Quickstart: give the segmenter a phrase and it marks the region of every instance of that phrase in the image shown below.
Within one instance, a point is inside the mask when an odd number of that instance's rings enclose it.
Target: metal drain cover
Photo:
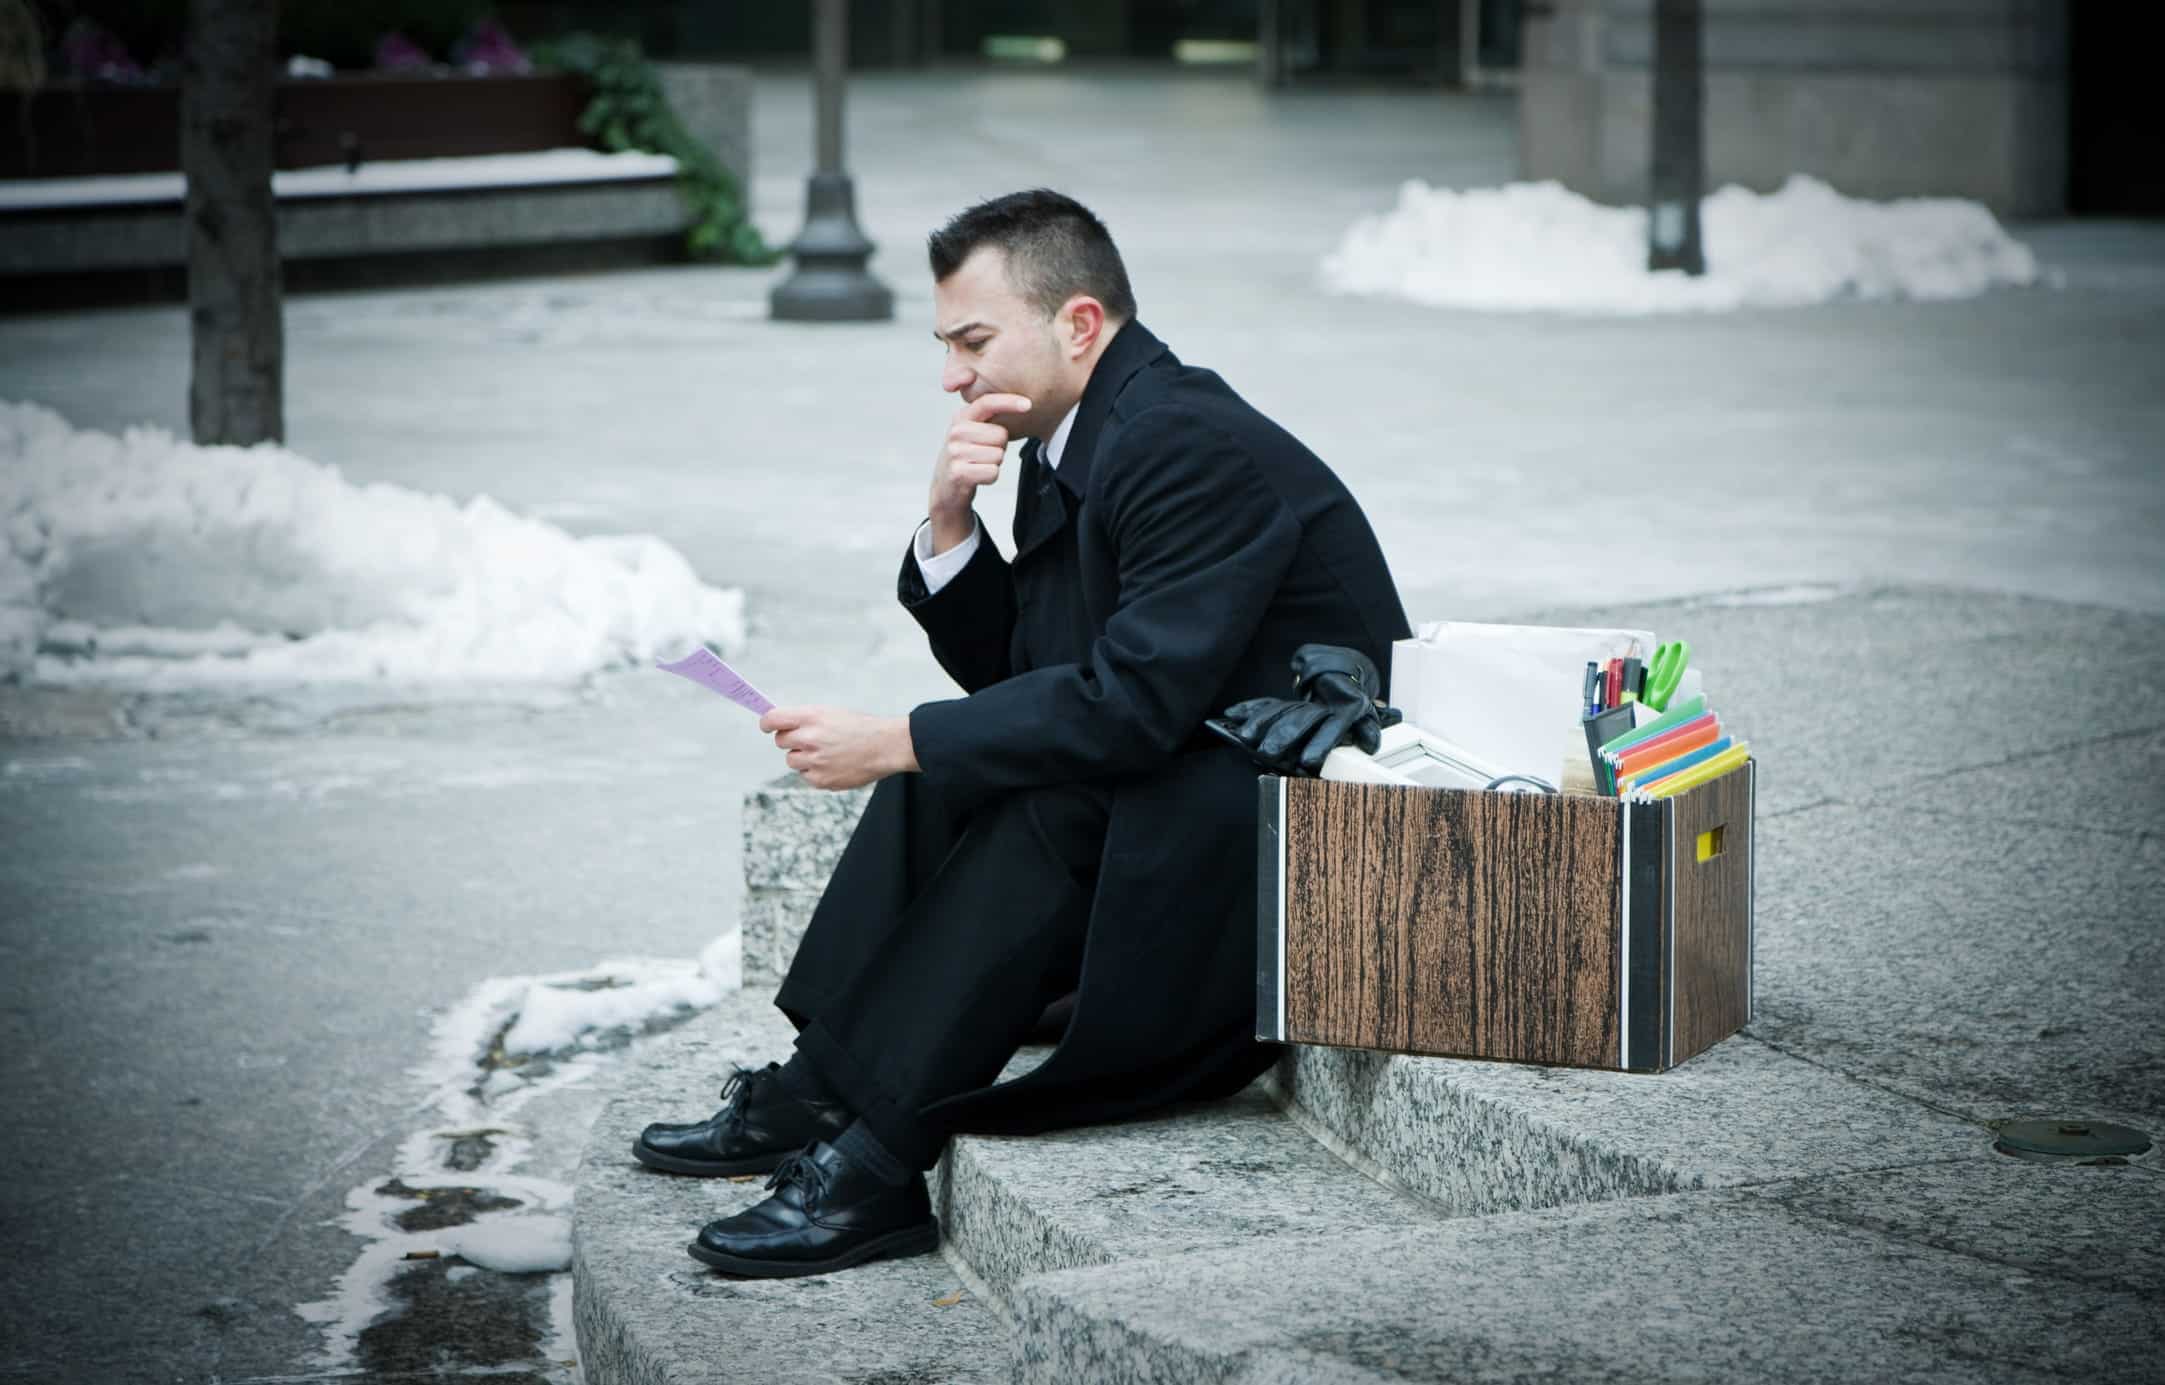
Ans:
[[[2029,1120],[2011,1122],[1999,1129],[1995,1147],[1998,1152],[2019,1158],[2045,1163],[2088,1163],[2117,1162],[2149,1150],[2152,1142],[2143,1132],[2126,1126],[2088,1120]]]

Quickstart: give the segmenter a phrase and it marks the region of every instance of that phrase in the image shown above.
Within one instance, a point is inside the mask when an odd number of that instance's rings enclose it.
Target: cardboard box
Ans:
[[[1615,1070],[1662,1071],[1686,1060],[1748,1024],[1752,1013],[1754,763],[1673,798],[1640,803],[1589,795],[1523,794],[1261,777],[1260,786],[1257,1036],[1266,1040]]]

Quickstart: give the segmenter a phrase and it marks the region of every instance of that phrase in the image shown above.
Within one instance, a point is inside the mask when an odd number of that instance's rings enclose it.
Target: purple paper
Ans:
[[[709,649],[702,647],[675,662],[658,662],[657,667],[701,685],[762,716],[775,705]]]

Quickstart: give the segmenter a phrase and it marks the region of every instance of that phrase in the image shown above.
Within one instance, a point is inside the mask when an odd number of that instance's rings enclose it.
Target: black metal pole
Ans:
[[[770,313],[774,319],[808,321],[861,321],[890,319],[893,311],[892,293],[867,271],[866,264],[875,248],[856,223],[852,182],[843,170],[844,86],[847,55],[847,0],[816,0],[814,46],[816,68],[817,166],[808,180],[806,223],[791,247],[795,270],[770,295]]]
[[[844,81],[847,62],[847,0],[818,0],[815,25],[816,121],[817,168],[818,173],[843,173]]]
[[[1702,45],[1702,0],[1657,0],[1653,85],[1653,116],[1649,219],[1649,268],[1702,275],[1705,267],[1701,238],[1700,205],[1704,190]]]

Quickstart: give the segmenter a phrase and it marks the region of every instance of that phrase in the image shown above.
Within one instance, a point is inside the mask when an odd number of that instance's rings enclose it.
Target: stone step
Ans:
[[[589,1385],[690,1385],[696,1382],[989,1382],[1010,1379],[1007,1323],[941,1255],[879,1262],[838,1275],[763,1281],[726,1278],[708,1271],[685,1252],[700,1226],[765,1196],[762,1182],[678,1178],[650,1171],[632,1160],[629,1145],[650,1120],[700,1120],[714,1111],[717,1090],[732,1064],[756,1065],[788,1054],[792,1032],[765,990],[732,994],[713,1012],[658,1040],[616,1077],[617,1090],[597,1120],[580,1167],[574,1213],[574,1316],[584,1376]]]
[[[1746,1031],[1662,1075],[1629,1074],[1427,1058],[1305,1046],[1291,1048],[1269,1077],[1274,1092],[1312,1136],[1366,1173],[1469,1215],[1745,1185],[1813,1173],[1855,1172],[1962,1157],[1990,1146],[1991,1132],[1979,1123],[1928,1107],[1778,1050]]]
[[[947,1243],[997,1303],[1007,1304],[1017,1286],[1038,1273],[1078,1267],[1119,1265],[1196,1252],[1236,1248],[1268,1261],[1279,1238],[1433,1225],[1451,1215],[1448,1209],[1383,1185],[1352,1170],[1288,1119],[1259,1084],[1223,1102],[1178,1109],[1143,1120],[1021,1137],[969,1136],[953,1140],[935,1189]]]
[[[743,1282],[709,1273],[684,1252],[697,1227],[765,1194],[759,1181],[676,1179],[640,1168],[628,1154],[636,1130],[652,1119],[699,1119],[714,1110],[716,1089],[732,1063],[754,1064],[787,1054],[790,1034],[765,988],[728,996],[716,1010],[657,1043],[627,1075],[597,1123],[580,1172],[574,1230],[577,1313],[584,1371],[590,1382],[784,1378],[803,1367],[804,1343],[819,1342],[820,1369],[843,1378],[970,1380],[1003,1377],[1009,1366],[1004,1314],[1018,1286],[1047,1271],[1135,1264],[1169,1256],[1235,1249],[1268,1263],[1278,1239],[1434,1225],[1448,1218],[1449,1210],[1356,1174],[1286,1118],[1259,1084],[1230,1100],[1126,1123],[1019,1138],[968,1136],[955,1139],[932,1184],[943,1233],[943,1257],[884,1263],[821,1279]],[[1042,1060],[1041,1048],[1019,1055],[1012,1072]],[[936,1305],[967,1285],[960,1304]]]
[[[1458,1202],[1397,1191],[1351,1171],[1256,1087],[1229,1101],[1128,1123],[1021,1138],[958,1137],[935,1181],[944,1253],[816,1279],[748,1283],[709,1274],[683,1253],[697,1226],[763,1194],[758,1184],[674,1179],[638,1168],[627,1146],[645,1120],[705,1116],[726,1068],[785,1053],[789,1032],[764,989],[742,992],[652,1049],[602,1114],[581,1170],[575,1227],[578,1332],[588,1381],[818,1380],[1359,1381],[1556,1377],[2032,1379],[2064,1370],[2099,1380],[2145,1380],[2161,1337],[2154,1305],[2165,1288],[2165,1187],[2153,1167],[2053,1167],[2005,1159],[1965,1120],[1917,1136],[1871,1125],[1888,1114],[1863,1106],[1852,1145],[1875,1148],[1894,1168],[1840,1145],[1826,1120],[1790,1139],[1707,1148],[1692,1162],[1649,1128],[1686,1125],[1682,1103],[1647,1123],[1623,1119],[1655,1098],[1749,1115],[1747,1093],[1779,1110],[1789,1083],[1824,1098],[1762,1045],[1730,1042],[1678,1072],[1603,1096],[1589,1074],[1376,1058],[1372,1115],[1445,1092],[1450,1099],[1390,1128],[1409,1150],[1422,1138],[1491,1169],[1429,1180]],[[1533,1211],[1487,1210],[1531,1188],[1565,1203]]]
[[[2155,1381],[2165,1263],[2154,1236],[2129,1236],[2128,1226],[2158,1227],[2165,1195],[2156,1176],[2136,1168],[2049,1168],[1983,1154],[1947,1165],[1446,1221],[1433,1227],[1279,1241],[1265,1257],[1234,1248],[1041,1275],[1021,1284],[1014,1303],[1020,1382],[1342,1382],[1584,1380],[1761,1380]]]

